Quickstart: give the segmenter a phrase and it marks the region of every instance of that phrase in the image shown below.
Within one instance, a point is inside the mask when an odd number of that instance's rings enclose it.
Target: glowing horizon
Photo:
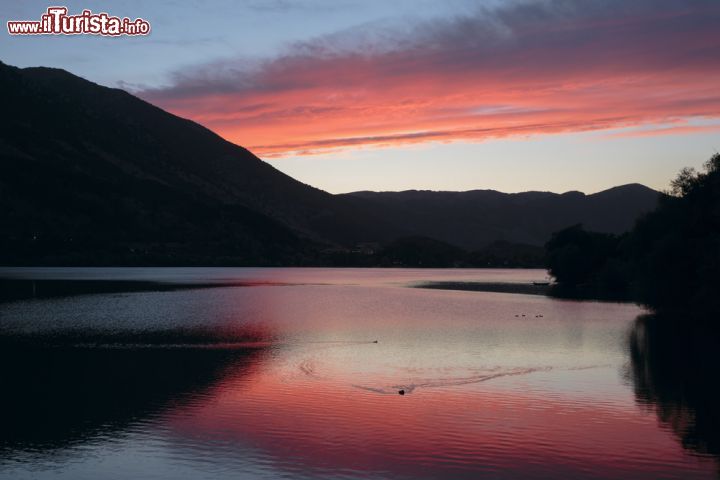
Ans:
[[[59,66],[101,83],[119,86],[173,113],[194,120],[232,142],[244,146],[288,175],[331,192],[416,189],[459,190],[491,188],[508,192],[538,190],[595,192],[616,185],[635,182],[662,189],[682,166],[698,166],[720,147],[720,55],[720,36],[716,27],[720,18],[720,3],[705,0],[607,1],[583,4],[558,0],[457,1],[451,5],[409,2],[353,4],[309,0],[290,4],[229,4],[220,9],[201,11],[196,8],[112,5],[115,14],[147,17],[154,25],[152,34],[144,39],[10,38],[2,58],[12,64]],[[33,17],[44,4],[28,2],[5,15],[9,18]],[[99,51],[115,52],[116,62],[100,59]],[[71,43],[77,58],[58,53]]]

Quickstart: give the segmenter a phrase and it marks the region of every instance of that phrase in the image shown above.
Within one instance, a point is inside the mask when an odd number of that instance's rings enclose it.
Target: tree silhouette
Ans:
[[[715,154],[705,165],[704,171],[698,172],[689,168],[682,169],[671,185],[671,189],[660,199],[656,209],[640,218],[631,232],[621,237],[584,231],[579,224],[556,233],[546,245],[549,270],[559,283],[554,293],[561,295],[614,298],[630,297],[656,311],[679,311],[696,313],[695,318],[709,318],[709,314],[720,313],[720,243],[720,154]]]
[[[670,194],[662,198],[657,209],[638,220],[632,235],[636,298],[642,303],[656,310],[677,310],[704,313],[720,313],[720,299],[717,294],[720,290],[720,154],[716,154],[706,163],[704,172],[696,172],[691,169],[683,169],[671,185]]]

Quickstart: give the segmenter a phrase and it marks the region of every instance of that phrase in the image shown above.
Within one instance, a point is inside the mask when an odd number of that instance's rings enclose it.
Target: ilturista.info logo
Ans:
[[[46,13],[41,15],[40,20],[19,20],[7,22],[8,34],[13,35],[79,35],[83,34],[109,36],[122,36],[149,35],[151,28],[150,23],[142,18],[131,19],[127,17],[122,18],[110,15],[104,12],[94,13],[87,8],[77,15],[68,15],[68,7],[60,6],[47,7]]]

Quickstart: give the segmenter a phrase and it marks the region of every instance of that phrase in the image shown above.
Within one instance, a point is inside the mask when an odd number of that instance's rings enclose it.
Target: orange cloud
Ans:
[[[638,130],[634,130],[619,132],[609,135],[612,137],[637,137],[660,136],[678,134],[711,133],[716,132],[720,132],[720,125],[685,125],[664,127]]]
[[[630,127],[720,116],[720,31],[720,3],[702,1],[677,2],[670,0],[627,2],[615,1],[561,8],[559,2],[525,4],[417,26],[408,33],[384,32],[382,45],[353,40],[353,32],[344,32],[291,47],[285,54],[250,67],[239,61],[223,61],[176,73],[171,87],[140,92],[143,97],[173,112],[202,123],[233,142],[246,146],[262,156],[272,157],[333,152],[339,149],[427,142],[478,141],[495,138]]]

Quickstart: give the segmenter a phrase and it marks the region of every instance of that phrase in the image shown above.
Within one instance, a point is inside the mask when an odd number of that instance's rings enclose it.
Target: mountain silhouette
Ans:
[[[111,258],[139,253],[160,258],[216,257],[225,254],[249,263],[288,262],[314,242],[351,242],[359,233],[382,227],[377,221],[363,227],[362,218],[372,218],[368,213],[356,212],[353,204],[295,180],[262,161],[245,149],[227,141],[194,122],[174,116],[123,91],[100,86],[59,69],[41,68],[20,69],[0,64],[0,94],[3,106],[0,134],[0,198],[4,207],[0,215],[4,226],[1,240],[6,262],[19,258],[64,258],[77,252],[101,252]]]
[[[410,235],[418,235],[432,237],[468,249],[478,249],[499,240],[530,245],[542,245],[557,230],[580,223],[595,231],[611,233],[621,233],[630,229],[638,217],[654,208],[658,199],[658,192],[639,184],[628,184],[590,195],[577,192],[559,194],[547,192],[527,192],[510,194],[489,190],[477,190],[462,192],[430,191],[376,192],[356,192],[340,196],[363,199],[374,204],[374,210],[381,211],[390,222]]]
[[[658,193],[640,185],[621,186],[598,194],[530,192],[512,195],[493,191],[449,192],[359,192],[335,196],[295,180],[262,161],[246,149],[229,142],[199,124],[170,114],[124,91],[97,85],[58,68],[15,68],[0,62],[0,97],[4,109],[0,119],[0,240],[0,264],[221,264],[288,265],[317,263],[324,250],[350,249],[360,242],[387,243],[402,237],[425,236],[470,249],[501,241],[540,245],[556,230],[580,222],[595,230],[616,233],[630,228],[637,216],[653,207]]]

